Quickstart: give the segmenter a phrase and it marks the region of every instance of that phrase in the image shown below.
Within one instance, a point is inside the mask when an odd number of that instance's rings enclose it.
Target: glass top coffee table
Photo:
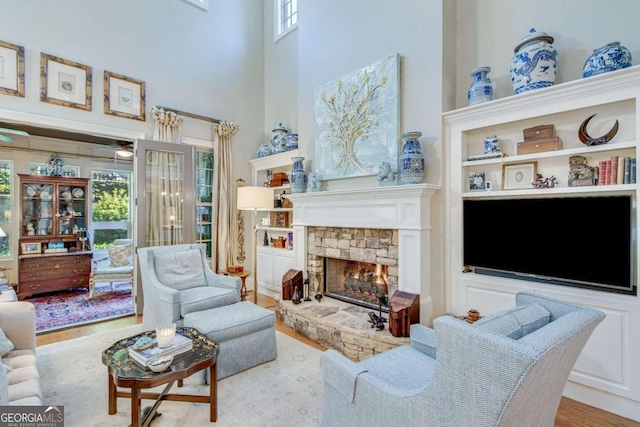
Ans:
[[[173,361],[168,369],[163,372],[156,373],[136,362],[128,354],[128,350],[140,337],[147,336],[155,339],[155,331],[147,331],[118,341],[102,352],[102,361],[108,368],[109,377],[108,382],[108,412],[111,416],[117,412],[117,397],[131,398],[131,418],[133,427],[146,426],[157,416],[157,410],[163,400],[209,403],[210,407],[210,421],[214,423],[217,419],[217,374],[216,363],[219,350],[219,345],[199,332],[195,328],[185,327],[178,327],[175,332],[191,339],[193,343],[192,349],[186,352],[174,356]],[[178,387],[182,386],[183,380],[199,371],[208,368],[210,372],[209,391],[209,396],[204,396],[168,393],[174,383],[178,380]],[[153,399],[156,403],[142,417],[141,399]],[[161,393],[142,392],[142,390],[165,385]],[[118,387],[129,388],[130,392],[118,390]]]

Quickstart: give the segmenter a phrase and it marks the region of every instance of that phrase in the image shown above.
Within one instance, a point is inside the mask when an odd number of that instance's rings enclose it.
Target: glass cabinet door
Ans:
[[[22,192],[23,196],[23,224],[22,236],[49,236],[53,234],[53,219],[55,214],[54,193],[54,186],[51,184],[40,184],[33,183],[29,184],[23,184]]]
[[[75,234],[83,228],[86,228],[86,187],[74,185],[59,185],[58,188],[59,203],[58,208],[58,235],[66,235]]]

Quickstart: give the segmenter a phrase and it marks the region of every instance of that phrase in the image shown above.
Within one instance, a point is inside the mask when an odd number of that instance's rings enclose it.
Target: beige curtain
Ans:
[[[154,242],[154,246],[174,245],[183,242],[182,226],[183,222],[182,196],[183,192],[183,164],[180,154],[157,151],[147,153],[148,178],[150,187],[156,190],[152,192],[147,192],[146,214],[148,219],[147,224],[147,235],[150,242]],[[180,143],[180,127],[184,119],[174,112],[165,110],[161,108],[152,107],[151,112],[155,122],[153,140],[174,143]]]
[[[232,264],[234,259],[235,243],[234,233],[235,229],[234,194],[236,188],[232,179],[231,137],[238,132],[239,127],[232,122],[222,121],[216,125],[215,130],[219,138],[218,169],[217,167],[218,179],[218,187],[217,191],[218,199],[216,217],[216,243],[217,247],[216,254],[216,270],[225,269],[228,264]]]
[[[175,143],[180,143],[180,135],[181,125],[183,121],[183,117],[172,111],[166,111],[162,108],[152,107],[151,110],[152,116],[155,121],[153,140]]]

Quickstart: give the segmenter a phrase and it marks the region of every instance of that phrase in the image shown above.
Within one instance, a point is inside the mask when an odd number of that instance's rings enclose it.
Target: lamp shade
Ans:
[[[269,209],[273,208],[273,190],[267,187],[247,186],[237,188],[237,210]]]

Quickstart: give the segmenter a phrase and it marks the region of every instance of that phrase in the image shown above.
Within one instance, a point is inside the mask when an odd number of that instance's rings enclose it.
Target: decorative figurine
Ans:
[[[373,312],[369,312],[368,315],[370,319],[369,321],[371,324],[371,328],[376,328],[376,330],[380,331],[384,329],[384,322]]]
[[[544,178],[541,174],[537,173],[536,176],[536,181],[531,184],[535,188],[540,188],[538,189],[547,188],[554,188],[557,183],[557,179],[554,175],[548,178]]]
[[[301,300],[301,298],[297,287],[295,287],[294,290],[294,292],[291,300],[293,304],[300,304]]]
[[[593,138],[588,135],[586,127],[588,123],[596,114],[594,114],[589,117],[581,124],[579,129],[578,134],[580,141],[588,146],[606,144],[616,135],[619,127],[618,119],[615,123],[609,132],[602,136],[598,138]]]
[[[379,167],[379,170],[377,178],[378,182],[382,182],[386,180],[393,182],[396,180],[396,176],[394,172],[392,171],[391,166],[389,162],[383,161]]]
[[[308,175],[307,192],[318,192],[320,188],[320,184],[319,179],[317,172],[310,172]]]

